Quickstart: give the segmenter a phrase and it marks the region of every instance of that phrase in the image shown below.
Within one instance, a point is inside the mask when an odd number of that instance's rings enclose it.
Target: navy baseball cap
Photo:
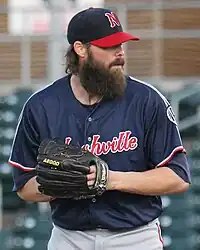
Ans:
[[[69,23],[67,31],[67,37],[69,44],[74,44],[74,42],[79,41],[83,43],[89,43],[96,46],[104,48],[116,46],[125,42],[132,40],[139,40],[139,38],[132,35],[123,31],[121,24],[118,18],[115,13],[110,10],[102,8],[89,8],[78,13],[73,17]]]

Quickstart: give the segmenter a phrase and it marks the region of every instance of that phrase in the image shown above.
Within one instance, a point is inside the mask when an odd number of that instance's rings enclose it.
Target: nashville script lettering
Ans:
[[[109,153],[110,152],[114,153],[132,150],[134,150],[136,149],[138,145],[138,141],[137,137],[131,137],[131,131],[123,131],[125,132],[120,132],[118,137],[113,137],[112,141],[100,142],[100,135],[93,135],[91,142],[91,144],[86,144],[81,147],[84,148],[94,154],[99,156],[100,155],[105,154],[105,155]],[[65,142],[65,144],[69,145],[72,139],[71,137],[66,137]]]

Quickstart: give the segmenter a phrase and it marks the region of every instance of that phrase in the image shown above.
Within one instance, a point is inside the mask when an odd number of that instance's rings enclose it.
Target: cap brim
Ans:
[[[93,45],[104,48],[116,46],[120,44],[124,43],[128,41],[135,40],[135,41],[139,40],[139,37],[132,36],[131,34],[124,32],[118,32],[100,39],[99,39],[89,42]]]

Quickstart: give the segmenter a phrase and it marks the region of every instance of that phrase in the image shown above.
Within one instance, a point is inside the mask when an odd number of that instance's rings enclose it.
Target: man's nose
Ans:
[[[120,47],[119,45],[116,49],[116,56],[120,57],[124,57],[124,55],[125,53],[123,48],[121,44]]]

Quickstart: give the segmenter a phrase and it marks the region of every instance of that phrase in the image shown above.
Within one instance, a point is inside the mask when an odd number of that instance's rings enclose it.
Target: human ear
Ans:
[[[76,53],[80,58],[84,58],[86,56],[87,52],[86,48],[82,42],[78,41],[76,41],[73,46],[74,46],[74,50]]]

